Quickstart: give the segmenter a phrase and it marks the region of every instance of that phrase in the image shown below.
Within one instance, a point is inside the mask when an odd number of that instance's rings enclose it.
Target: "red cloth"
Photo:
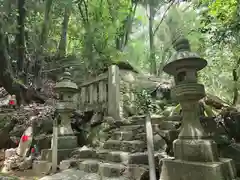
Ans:
[[[9,100],[9,105],[15,105],[15,101],[13,100]]]
[[[29,137],[25,135],[23,135],[22,138],[22,142],[28,141],[28,139]]]
[[[35,149],[33,147],[31,150],[31,153],[34,153],[35,151]]]

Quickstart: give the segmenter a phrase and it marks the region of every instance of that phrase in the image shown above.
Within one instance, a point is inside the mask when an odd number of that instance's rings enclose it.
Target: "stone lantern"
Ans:
[[[76,109],[76,105],[73,100],[74,96],[78,90],[78,86],[73,82],[71,80],[71,74],[67,71],[65,71],[63,76],[60,82],[57,83],[55,87],[56,92],[60,95],[60,100],[57,102],[56,107],[57,112],[61,115],[60,116],[59,133],[61,135],[73,135],[73,131],[71,127],[71,121],[70,116],[72,112]]]
[[[58,123],[58,148],[63,148],[63,147],[67,149],[69,148],[73,148],[77,147],[77,137],[75,136],[73,131],[71,127],[71,116],[72,112],[76,109],[76,105],[74,102],[74,96],[78,90],[78,86],[73,82],[71,80],[71,74],[66,70],[60,82],[57,83],[55,87],[56,92],[59,94],[60,98],[58,102],[56,104],[56,110],[59,114]]]
[[[199,116],[199,106],[198,101],[205,96],[205,90],[202,84],[197,83],[197,72],[204,68],[207,64],[207,61],[201,58],[195,53],[191,52],[189,42],[187,39],[182,38],[174,46],[176,53],[171,57],[170,62],[162,69],[167,73],[174,76],[175,82],[175,87],[172,88],[171,92],[173,97],[180,103],[182,110],[182,126],[178,138],[173,142],[174,160],[165,159],[163,162],[162,171],[160,180],[213,180],[211,179],[222,180],[235,179],[236,177],[232,160],[230,159],[223,159],[219,158],[216,143],[208,137],[200,123]]]

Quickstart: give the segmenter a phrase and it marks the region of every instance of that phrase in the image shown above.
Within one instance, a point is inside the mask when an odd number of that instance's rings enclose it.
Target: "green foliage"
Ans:
[[[197,52],[208,61],[208,66],[200,74],[200,81],[206,85],[206,90],[231,103],[234,89],[239,89],[239,81],[234,82],[232,74],[235,68],[239,74],[238,64],[240,43],[239,36],[239,3],[235,0],[218,0],[214,1],[210,0],[202,0],[197,4],[187,2],[175,3],[172,4],[166,1],[141,1],[123,0],[119,1],[107,0],[93,0],[89,1],[83,0],[76,1],[70,0],[53,1],[49,18],[49,31],[46,35],[46,40],[43,46],[43,52],[39,53],[41,34],[46,10],[45,1],[37,0],[28,0],[26,4],[25,36],[26,42],[25,48],[26,52],[25,64],[31,77],[33,77],[36,59],[40,56],[44,58],[43,69],[44,74],[54,73],[59,76],[63,67],[71,67],[75,81],[80,83],[90,76],[95,76],[107,69],[107,66],[113,63],[126,62],[124,68],[127,63],[135,69],[141,73],[149,73],[150,62],[149,61],[149,5],[154,6],[153,29],[156,62],[159,70],[158,75],[164,78],[170,78],[162,72],[162,68],[169,59],[174,51],[172,46],[172,42],[176,41],[180,36],[184,36],[188,38],[192,46],[192,50]],[[18,57],[16,50],[17,18],[17,1],[13,2],[8,0],[0,0],[0,22],[4,24],[3,29],[8,39],[8,54],[14,68]],[[67,31],[66,40],[66,53],[64,57],[58,57],[59,45],[63,30],[63,24],[64,14],[66,7],[71,9]]]

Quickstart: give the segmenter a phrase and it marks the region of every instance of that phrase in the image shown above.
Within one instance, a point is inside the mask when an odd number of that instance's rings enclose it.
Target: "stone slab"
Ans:
[[[100,163],[99,166],[99,170],[98,174],[99,173],[101,177],[118,177],[124,175],[124,171],[126,170],[126,166],[122,165],[123,164],[111,163]]]
[[[71,153],[74,149],[58,149],[58,163],[59,163],[63,160],[68,159]],[[48,161],[48,162],[52,162],[52,150],[50,149],[43,149],[41,152],[41,160]]]
[[[91,177],[92,179],[93,180],[100,180],[100,177],[98,175],[92,176],[80,170],[73,169],[70,169],[63,171],[59,173],[57,173],[51,176],[46,176],[40,179],[41,180],[80,180],[84,178],[85,176],[85,179],[89,179],[90,180],[90,179],[86,177],[87,175]],[[93,178],[94,177],[96,178]]]
[[[77,164],[78,160],[76,159],[66,159],[68,160],[64,160],[60,162],[59,168],[61,171],[76,167],[77,167]]]
[[[78,163],[78,168],[83,171],[89,173],[97,173],[99,168],[99,161],[90,159],[82,161],[80,161]]]
[[[217,145],[213,140],[197,139],[178,139],[173,142],[174,153],[174,157],[177,159],[185,160],[189,161],[204,162],[213,162],[218,161],[218,152]]]
[[[50,162],[46,161],[41,161],[35,160],[34,162],[33,160],[32,168],[34,173],[37,175],[47,174],[50,173],[51,167],[52,166]]]
[[[83,157],[83,159],[90,158],[92,159],[97,157],[96,150],[95,150],[91,148],[79,148],[75,150],[74,150],[71,154],[70,156],[78,159],[82,159]]]
[[[78,147],[77,136],[59,136],[58,139],[58,149],[73,149]]]
[[[111,138],[113,140],[129,141],[136,140],[141,140],[145,141],[146,139],[146,133],[138,133],[136,134],[131,131],[117,131],[113,132],[113,134]]]
[[[132,153],[120,151],[115,151],[101,150],[97,152],[98,156],[99,159],[102,160],[110,162],[119,163],[121,163],[125,165],[132,164],[139,164],[144,165],[142,164],[148,165],[148,156],[147,152],[142,152]],[[156,155],[156,164],[158,159]]]
[[[178,160],[173,160],[165,159],[164,158],[162,167],[161,172],[160,180],[212,180],[232,180],[236,179],[236,175],[229,169],[229,163],[230,165],[232,160],[228,159],[230,160],[225,159],[224,161],[220,162],[194,162]]]
[[[147,149],[146,144],[145,142],[137,140],[133,141],[123,141],[113,140],[109,140],[104,143],[103,148],[106,149],[117,151],[122,151],[135,153],[133,152],[143,152]]]

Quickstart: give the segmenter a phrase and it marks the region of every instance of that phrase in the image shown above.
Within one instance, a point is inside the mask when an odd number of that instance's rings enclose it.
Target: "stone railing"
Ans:
[[[78,109],[81,111],[104,111],[109,115],[115,118],[120,118],[119,106],[120,102],[120,81],[119,70],[118,66],[114,65],[113,65],[108,68],[108,71],[100,75],[93,79],[89,80],[86,81],[79,86],[79,90],[80,90],[79,94]]]
[[[79,91],[78,98],[79,96],[78,105],[78,110],[83,112],[88,111],[105,111],[106,115],[114,117],[116,119],[121,119],[123,116],[123,107],[125,103],[129,104],[129,102],[133,102],[135,98],[134,89],[136,88],[136,84],[142,86],[142,87],[157,86],[158,83],[160,83],[160,78],[155,78],[154,80],[142,75],[138,75],[138,74],[132,71],[128,70],[119,69],[119,67],[115,65],[111,65],[108,69],[108,71],[92,79],[86,81],[82,83],[79,87]]]

